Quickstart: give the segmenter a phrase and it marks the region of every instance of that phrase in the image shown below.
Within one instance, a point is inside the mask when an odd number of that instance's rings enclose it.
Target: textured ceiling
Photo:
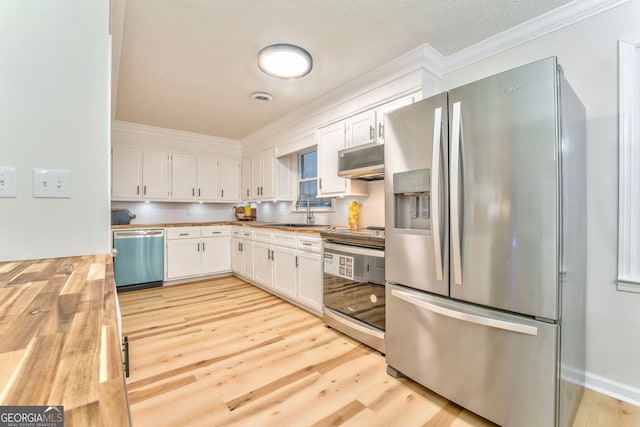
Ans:
[[[216,0],[127,0],[117,93],[116,119],[126,121],[223,137],[240,139],[281,116],[426,42],[446,56],[564,4],[570,0]],[[311,74],[299,80],[281,80],[264,75],[256,66],[256,54],[262,47],[279,42],[297,44],[310,52],[315,60]],[[268,104],[251,101],[250,94],[257,91],[269,92],[275,99]]]

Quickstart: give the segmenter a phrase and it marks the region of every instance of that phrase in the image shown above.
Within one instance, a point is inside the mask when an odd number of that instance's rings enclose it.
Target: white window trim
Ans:
[[[292,158],[291,161],[293,166],[291,170],[295,171],[294,178],[294,199],[291,205],[291,212],[296,213],[306,213],[306,206],[295,208],[300,194],[299,190],[300,176],[300,167],[299,163],[300,159],[300,155],[313,151],[317,151],[317,146],[315,145],[302,150],[298,151],[291,154]],[[335,203],[334,199],[331,199],[331,207],[312,207],[309,209],[313,212],[335,212]],[[319,180],[319,177],[315,178]]]
[[[619,41],[619,187],[618,262],[618,279],[617,286],[618,290],[640,293],[640,200],[637,196],[640,192],[640,172],[637,167],[640,162],[640,130],[634,120],[640,113],[640,70],[638,66],[640,54],[640,33]]]

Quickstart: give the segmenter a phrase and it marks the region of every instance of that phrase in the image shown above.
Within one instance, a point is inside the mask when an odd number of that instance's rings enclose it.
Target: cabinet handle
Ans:
[[[199,187],[198,192],[198,197],[202,196],[201,195],[201,190]]]
[[[267,256],[268,260],[271,260],[271,251],[272,250],[268,249]]]
[[[272,249],[271,254],[271,260],[274,261],[275,259],[275,253]]]
[[[192,196],[195,196],[195,188],[192,188]]]
[[[179,236],[189,236],[189,233],[180,233]]]
[[[202,250],[204,253],[205,249],[205,244],[206,243],[202,242]]]
[[[319,178],[319,188],[322,189],[322,178]]]
[[[145,184],[143,187],[143,195],[146,195],[147,191],[146,186]]]
[[[200,243],[198,243],[197,246],[197,251],[200,252]]]
[[[212,234],[220,234],[223,232],[215,231],[213,232],[210,233]]]
[[[384,131],[384,125],[381,123],[379,123],[378,126],[378,137],[381,138],[383,137]]]
[[[241,243],[239,243],[239,248],[240,252],[243,252],[243,244]]]
[[[246,237],[250,236],[250,233],[244,233],[244,236],[248,236]]]
[[[373,141],[374,139],[375,134],[375,130],[374,126],[370,126],[370,141]]]
[[[248,196],[249,198],[250,192],[249,188],[248,187],[246,190],[247,195],[246,193],[247,198]]]
[[[295,267],[298,268],[299,264],[298,257],[297,255],[295,258]]]
[[[140,187],[138,184],[137,187],[136,194],[139,195],[140,193]]]
[[[308,242],[302,242],[302,245],[307,246],[311,246],[312,244]]]
[[[224,191],[222,188],[221,193],[221,197],[224,198]]]

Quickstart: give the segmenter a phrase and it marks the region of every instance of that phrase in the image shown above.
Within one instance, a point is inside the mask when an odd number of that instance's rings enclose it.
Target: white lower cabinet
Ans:
[[[235,274],[269,291],[301,306],[319,315],[322,308],[322,266],[321,262],[322,242],[319,236],[302,233],[280,231],[256,228],[251,232],[249,227],[233,227],[231,244],[232,264],[232,269]]]
[[[254,244],[254,279],[256,283],[268,287],[273,287],[274,267],[273,254],[272,245],[268,243],[256,242]]]
[[[274,246],[274,289],[279,292],[289,297],[293,298],[297,298],[297,250],[289,248]]]
[[[231,265],[229,246],[230,242],[230,226],[213,226],[209,227],[178,227],[166,229],[166,244],[165,259],[166,270],[165,279],[170,280],[221,273],[230,271]]]
[[[322,267],[322,257],[320,253],[300,252],[298,255],[297,280],[298,286],[298,300],[304,304],[320,312],[322,309],[323,286]]]

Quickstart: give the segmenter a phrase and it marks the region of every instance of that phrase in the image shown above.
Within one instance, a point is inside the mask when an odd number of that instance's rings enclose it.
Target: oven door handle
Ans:
[[[376,257],[384,257],[386,253],[382,250],[378,249],[373,249],[355,246],[337,244],[333,243],[328,243],[324,242],[324,250],[334,250],[342,252],[349,254],[355,254]]]

